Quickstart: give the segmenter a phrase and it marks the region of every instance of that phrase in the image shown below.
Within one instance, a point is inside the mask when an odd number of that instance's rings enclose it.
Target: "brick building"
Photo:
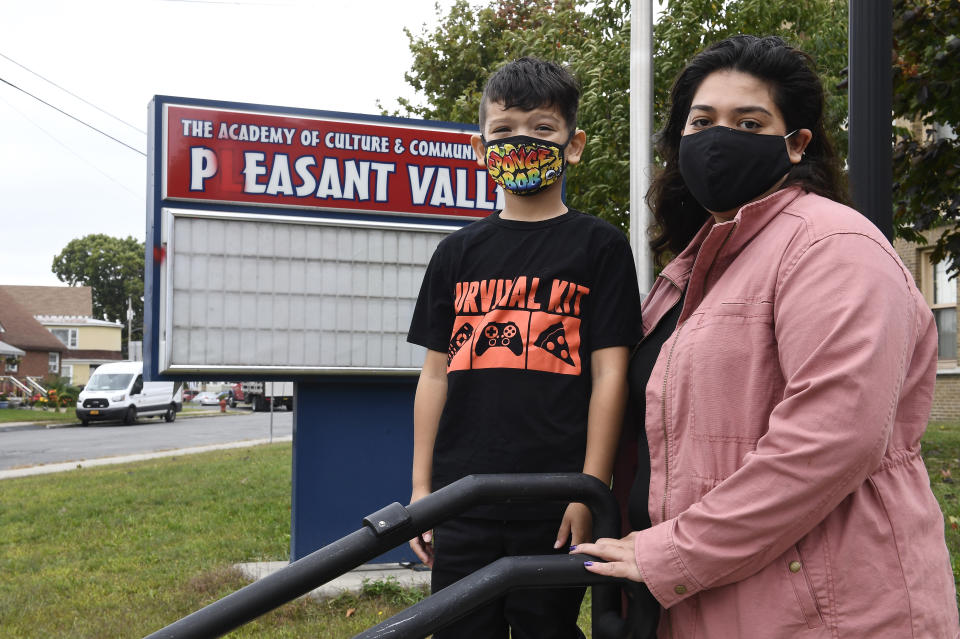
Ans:
[[[935,264],[931,262],[932,246],[914,244],[898,238],[894,243],[894,247],[909,270],[934,313],[939,334],[938,353],[938,366],[931,420],[960,420],[960,366],[958,362],[957,319],[958,311],[958,286],[960,278],[952,277],[948,270],[949,262],[943,261]],[[937,229],[923,233],[931,245],[941,231]]]
[[[122,324],[93,318],[91,287],[35,286],[22,286],[0,285],[0,292],[5,293],[24,309],[44,329],[58,340],[64,348],[58,374],[74,385],[85,385],[98,365],[122,359],[121,348]]]
[[[62,355],[67,349],[51,332],[47,330],[22,306],[10,295],[0,287],[0,341],[23,351],[25,355],[18,357],[4,357],[0,375],[16,377],[21,380],[31,377],[41,379],[51,374],[59,375]],[[9,386],[8,391],[15,390]]]

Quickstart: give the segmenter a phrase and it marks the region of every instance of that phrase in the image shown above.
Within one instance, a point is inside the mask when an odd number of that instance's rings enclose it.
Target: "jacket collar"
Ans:
[[[696,266],[709,271],[707,263],[717,260],[720,250],[725,255],[735,255],[792,202],[804,192],[799,186],[792,186],[779,190],[764,198],[743,206],[731,220],[717,224],[712,217],[707,220],[684,250],[666,265],[659,275],[644,304],[643,326],[645,334],[652,329],[663,315],[679,300],[681,292],[685,290]],[[688,295],[681,321],[699,304],[700,291],[694,291],[694,295]],[[700,252],[706,242],[710,248],[709,255],[700,256]]]
[[[785,208],[804,192],[796,185],[779,190],[764,198],[743,206],[732,220],[718,224],[711,216],[704,224],[684,250],[664,267],[660,275],[682,288],[689,277],[701,247],[711,233],[729,225],[735,226],[736,230],[726,243],[725,252],[737,252],[765,227]]]
[[[726,253],[737,253],[791,203],[805,192],[798,186],[789,186],[773,193],[764,198],[748,204],[742,207],[732,221],[736,226],[736,230],[729,239],[725,248]],[[722,226],[731,222],[726,222],[715,226]]]

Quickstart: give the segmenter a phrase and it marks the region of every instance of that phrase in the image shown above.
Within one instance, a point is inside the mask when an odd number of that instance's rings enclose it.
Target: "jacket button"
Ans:
[[[789,569],[791,572],[796,573],[800,571],[802,566],[800,562],[798,561],[792,561],[789,565]]]
[[[677,585],[674,589],[675,593],[679,595],[683,595],[687,593],[687,588],[683,585]]]

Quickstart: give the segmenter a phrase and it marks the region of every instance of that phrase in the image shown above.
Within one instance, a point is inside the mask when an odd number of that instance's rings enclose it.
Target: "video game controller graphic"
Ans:
[[[523,344],[517,324],[512,321],[506,322],[490,322],[484,328],[481,336],[476,341],[475,353],[479,356],[483,355],[489,348],[500,347],[507,347],[516,355],[523,354]]]
[[[473,326],[469,323],[464,323],[456,332],[451,339],[448,346],[448,352],[447,365],[449,366],[453,358],[463,345],[465,343],[469,340],[473,333]]]

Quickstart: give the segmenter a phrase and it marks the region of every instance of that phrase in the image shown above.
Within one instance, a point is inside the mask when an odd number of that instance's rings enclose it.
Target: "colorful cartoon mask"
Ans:
[[[565,167],[564,151],[569,141],[561,145],[556,143],[528,136],[518,135],[484,142],[487,170],[492,180],[505,190],[513,194],[523,196],[536,194],[560,181]]]

